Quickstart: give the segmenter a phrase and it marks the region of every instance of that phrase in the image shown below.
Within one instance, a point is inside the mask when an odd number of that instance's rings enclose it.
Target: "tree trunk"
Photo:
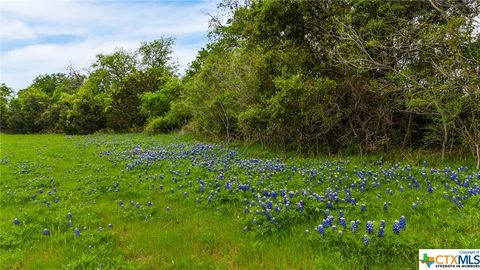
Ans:
[[[408,124],[407,123],[407,128],[402,145],[402,149],[405,149],[406,144],[407,140],[410,136],[410,132],[412,120],[413,116],[412,118],[412,114],[410,111],[409,115]]]
[[[480,168],[480,144],[475,144],[476,152],[476,169],[479,170]]]
[[[445,150],[448,139],[448,132],[447,125],[445,121],[443,121],[443,129],[444,133],[442,145],[442,152],[441,157],[443,163],[445,156]]]

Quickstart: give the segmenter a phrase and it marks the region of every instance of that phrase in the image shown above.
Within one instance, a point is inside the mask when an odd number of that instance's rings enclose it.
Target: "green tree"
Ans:
[[[9,107],[8,103],[10,97],[13,92],[14,91],[10,88],[4,83],[3,82],[0,86],[0,130],[4,130],[8,128],[8,124],[7,126],[9,115]]]

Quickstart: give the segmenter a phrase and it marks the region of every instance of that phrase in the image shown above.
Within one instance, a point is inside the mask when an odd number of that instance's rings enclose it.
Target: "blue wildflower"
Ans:
[[[321,235],[323,236],[324,234],[324,227],[322,225],[318,225],[317,228],[317,232]]]
[[[463,203],[461,201],[457,201],[457,205],[459,208],[463,208]]]
[[[13,223],[16,225],[19,225],[20,223],[20,221],[16,218],[15,218]]]
[[[344,228],[346,228],[346,221],[344,217],[341,217],[339,220],[340,225]]]
[[[400,224],[398,220],[395,220],[393,226],[393,232],[398,235],[400,233],[401,227],[400,229]]]
[[[74,233],[76,236],[80,236],[80,230],[77,228],[74,229]]]
[[[364,235],[362,239],[363,243],[366,245],[368,245],[370,240],[369,236],[368,235]]]
[[[386,223],[385,220],[381,220],[380,223],[380,227],[386,228],[384,227],[386,227]]]
[[[383,237],[385,233],[384,231],[384,227],[380,227],[378,231],[378,237]]]
[[[350,223],[351,231],[355,233],[357,230],[357,226],[356,222],[352,220]]]
[[[372,221],[367,221],[366,225],[366,229],[368,234],[372,234],[374,230],[374,225]]]
[[[400,228],[403,229],[406,227],[406,220],[405,216],[402,215],[399,222]]]
[[[50,233],[49,229],[45,228],[43,231],[43,234],[46,235],[50,235]]]

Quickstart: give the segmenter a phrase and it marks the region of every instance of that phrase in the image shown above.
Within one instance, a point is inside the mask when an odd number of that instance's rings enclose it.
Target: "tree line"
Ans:
[[[171,59],[173,39],[165,38],[142,43],[136,51],[118,50],[111,54],[99,54],[86,75],[73,70],[66,73],[40,75],[25,89],[12,96],[11,89],[1,84],[1,129],[21,133],[56,132],[71,134],[86,134],[102,130],[164,132],[183,128],[188,131],[220,140],[241,140],[311,154],[345,151],[356,153],[383,151],[395,148],[439,148],[442,154],[452,150],[471,151],[480,167],[480,4],[475,0],[449,1],[370,1],[359,0],[317,1],[275,0],[253,1],[226,0],[219,5],[219,10],[227,17],[212,17],[208,44],[200,51],[183,76],[179,76]]]

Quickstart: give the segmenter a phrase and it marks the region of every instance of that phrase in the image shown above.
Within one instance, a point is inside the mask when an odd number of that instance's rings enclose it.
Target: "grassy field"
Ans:
[[[291,269],[417,269],[419,248],[480,248],[480,173],[454,162],[449,166],[433,166],[431,162],[390,162],[369,158],[329,159],[275,158],[275,154],[238,147],[225,147],[217,144],[204,144],[176,135],[150,136],[139,134],[75,136],[54,135],[2,135],[1,139],[0,252],[0,269]]]

